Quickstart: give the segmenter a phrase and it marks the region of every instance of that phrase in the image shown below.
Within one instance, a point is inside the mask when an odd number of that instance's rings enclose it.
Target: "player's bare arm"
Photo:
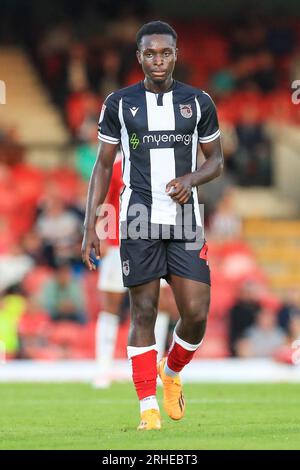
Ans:
[[[180,204],[187,203],[191,195],[192,187],[199,186],[212,180],[219,176],[222,172],[224,164],[223,156],[220,138],[218,138],[213,141],[206,143],[201,143],[200,147],[205,157],[205,161],[198,170],[189,174],[171,180],[166,186],[166,191],[174,201]]]
[[[100,205],[104,203],[109,187],[112,173],[112,169],[118,147],[118,144],[114,145],[103,142],[99,146],[97,159],[93,169],[89,185],[87,200],[86,212],[84,224],[84,234],[82,244],[82,259],[90,271],[97,268],[90,258],[91,250],[94,249],[97,258],[100,258],[100,241],[97,235],[95,226],[96,224],[97,210]]]

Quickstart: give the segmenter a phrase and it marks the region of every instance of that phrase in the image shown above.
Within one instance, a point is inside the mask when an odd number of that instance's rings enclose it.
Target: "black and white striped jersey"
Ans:
[[[166,193],[166,184],[171,180],[196,170],[197,143],[210,142],[219,137],[220,134],[215,106],[209,95],[203,91],[174,80],[172,87],[166,92],[157,94],[146,89],[143,81],[131,86],[117,91],[108,96],[104,104],[100,115],[98,136],[100,140],[107,143],[116,144],[120,143],[123,154],[123,179],[125,186],[121,199],[120,221],[127,221],[128,211],[133,204],[144,204],[147,208],[148,221],[154,224],[176,225],[179,213],[183,208],[172,200]],[[188,203],[192,209],[192,225],[202,226],[198,202],[197,189],[193,188],[191,197]]]

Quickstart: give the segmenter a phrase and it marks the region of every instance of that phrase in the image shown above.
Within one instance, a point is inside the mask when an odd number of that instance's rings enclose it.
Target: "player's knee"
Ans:
[[[133,321],[136,326],[145,327],[149,327],[154,326],[157,312],[157,306],[153,300],[149,298],[144,298],[136,301],[132,307],[132,313]]]
[[[204,300],[198,301],[190,300],[186,308],[186,310],[184,316],[187,321],[196,325],[203,322],[207,320],[207,318],[209,310],[209,300],[205,301]]]

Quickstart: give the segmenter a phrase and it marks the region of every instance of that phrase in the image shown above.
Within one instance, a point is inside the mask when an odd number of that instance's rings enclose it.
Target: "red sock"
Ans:
[[[132,374],[133,380],[135,387],[139,400],[151,396],[156,395],[157,369],[157,352],[154,348],[148,351],[141,354],[138,354],[131,357],[132,365]]]
[[[167,361],[167,367],[173,371],[179,373],[184,367],[186,365],[190,362],[201,343],[194,345],[187,343],[179,338],[174,331],[174,337],[173,342],[168,354]]]
[[[195,352],[196,351],[189,351],[185,349],[181,346],[175,342],[172,348],[170,349],[167,360],[167,365],[172,371],[177,372],[179,373],[183,368],[186,365],[190,362]]]

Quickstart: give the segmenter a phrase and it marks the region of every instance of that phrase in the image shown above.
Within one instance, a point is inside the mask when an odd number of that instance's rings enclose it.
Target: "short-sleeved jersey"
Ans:
[[[126,221],[130,207],[134,204],[144,204],[147,208],[148,221],[155,224],[176,225],[182,218],[183,207],[173,201],[166,192],[166,184],[173,179],[195,171],[197,164],[197,142],[206,143],[218,138],[220,134],[215,106],[209,95],[203,91],[174,80],[172,87],[164,93],[156,93],[146,90],[143,81],[129,87],[117,91],[108,96],[102,108],[99,123],[99,139],[105,142],[113,144],[121,144],[123,155],[123,180],[125,185],[121,199],[120,221]],[[197,189],[193,188],[191,196],[188,202],[192,208],[192,225],[202,226],[198,202]]]

